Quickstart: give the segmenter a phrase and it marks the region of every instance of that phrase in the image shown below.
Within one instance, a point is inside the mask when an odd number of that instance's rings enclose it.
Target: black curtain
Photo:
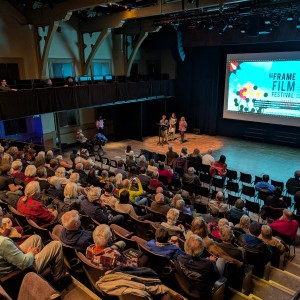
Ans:
[[[187,131],[192,132],[194,128],[199,128],[201,133],[212,135],[217,134],[217,120],[219,80],[219,49],[215,47],[216,48],[194,48],[186,50],[186,60],[183,62],[178,62],[178,70],[176,86],[176,101],[172,108],[175,112],[178,118],[184,115],[189,126]]]

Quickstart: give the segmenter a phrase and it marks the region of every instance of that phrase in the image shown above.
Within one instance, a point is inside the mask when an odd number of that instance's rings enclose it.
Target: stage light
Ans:
[[[296,25],[296,29],[300,29],[300,18],[299,18]]]
[[[293,19],[293,14],[291,13],[289,13],[287,19],[287,21],[293,21],[294,17]]]
[[[242,27],[240,31],[243,35],[244,34],[246,33],[246,28],[244,27]]]

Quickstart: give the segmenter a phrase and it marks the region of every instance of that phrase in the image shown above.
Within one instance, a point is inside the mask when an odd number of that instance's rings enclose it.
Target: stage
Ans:
[[[145,149],[163,154],[167,152],[169,145],[173,146],[174,151],[180,153],[182,146],[187,147],[189,154],[196,148],[200,148],[201,154],[205,154],[209,148],[213,149],[213,156],[217,160],[222,153],[227,157],[226,163],[229,169],[237,170],[255,175],[261,176],[265,173],[269,174],[271,179],[286,182],[287,179],[293,176],[295,170],[300,169],[300,149],[291,147],[275,145],[264,143],[218,136],[198,135],[188,133],[185,137],[187,141],[181,145],[180,141],[179,134],[176,134],[177,139],[164,146],[158,145],[158,136],[146,137],[142,141],[132,140],[124,140],[117,142],[110,142],[105,145],[105,152],[104,156],[116,160],[125,158],[125,150],[127,145],[130,145],[137,156],[140,152],[140,149]]]

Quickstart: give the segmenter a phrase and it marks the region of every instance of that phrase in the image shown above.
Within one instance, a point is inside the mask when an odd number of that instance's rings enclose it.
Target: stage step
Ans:
[[[269,281],[273,281],[293,291],[298,291],[296,290],[300,289],[300,278],[296,275],[290,272],[281,270],[277,268],[271,267],[270,270]]]
[[[295,263],[294,260],[292,262],[288,262],[285,268],[285,270],[298,276],[300,276],[300,265]]]
[[[288,289],[286,289],[282,286],[278,285],[275,283],[266,281],[255,276],[254,276],[252,277],[254,286],[253,289],[252,293],[256,296],[265,300],[272,300],[276,299],[285,300],[289,300],[294,293],[295,292]]]

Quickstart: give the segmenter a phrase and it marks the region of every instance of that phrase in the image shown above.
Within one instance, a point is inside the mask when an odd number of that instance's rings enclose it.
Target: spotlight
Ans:
[[[246,28],[244,27],[242,27],[240,31],[243,35],[244,34],[246,33]]]
[[[294,17],[293,19],[293,14],[291,13],[289,13],[287,19],[285,20],[289,21],[293,21]]]
[[[300,29],[300,18],[299,18],[296,25],[296,29]]]

